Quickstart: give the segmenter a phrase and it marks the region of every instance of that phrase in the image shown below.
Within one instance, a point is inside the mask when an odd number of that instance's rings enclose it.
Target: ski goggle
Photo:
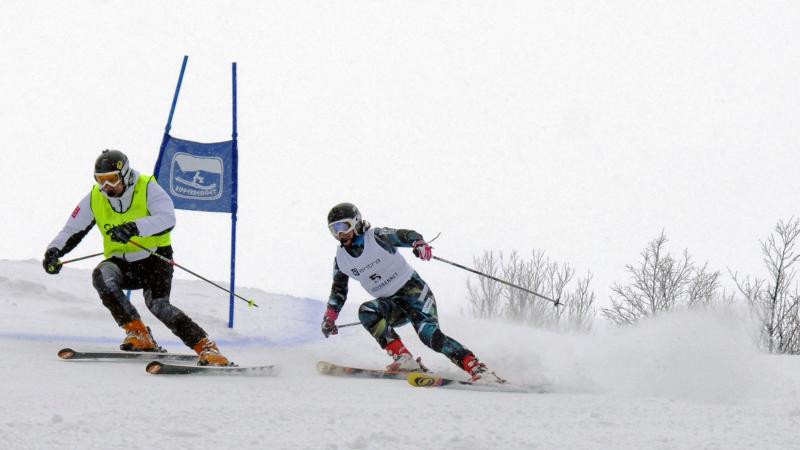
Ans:
[[[99,173],[95,173],[94,176],[97,183],[101,189],[108,185],[111,187],[115,187],[119,185],[122,180],[121,172],[117,171],[111,171],[113,172]]]
[[[338,237],[339,233],[347,233],[356,228],[357,220],[352,218],[348,218],[333,222],[328,225],[331,233],[334,237]]]

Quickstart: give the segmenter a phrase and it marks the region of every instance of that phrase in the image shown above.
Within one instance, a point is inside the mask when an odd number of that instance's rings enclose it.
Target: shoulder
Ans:
[[[93,196],[95,195],[95,191],[99,193],[99,189],[93,189],[83,197],[70,215],[71,219],[76,219],[79,215],[84,214],[87,212],[92,215],[91,208]]]
[[[392,228],[386,227],[376,227],[378,228],[373,228],[369,231],[373,231],[377,238],[379,235],[380,237],[393,235],[396,234],[397,230]]]
[[[157,183],[155,176],[146,174],[142,174],[138,172],[134,171],[134,175],[133,184],[144,184],[149,186]]]
[[[382,227],[380,228],[376,228],[374,232],[374,239],[377,244],[385,250],[391,253],[395,253],[395,248],[398,243],[396,232],[397,230],[390,228]]]
[[[157,181],[155,177],[150,175],[146,176],[142,175],[140,179],[144,179],[147,186],[148,195],[162,195],[167,196],[166,192]]]

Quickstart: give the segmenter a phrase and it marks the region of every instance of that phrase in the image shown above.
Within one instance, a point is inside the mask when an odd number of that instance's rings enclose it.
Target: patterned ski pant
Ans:
[[[140,319],[139,313],[125,294],[126,289],[143,289],[145,304],[150,311],[190,348],[206,336],[206,332],[182,311],[170,303],[169,298],[174,267],[158,258],[152,256],[136,262],[129,262],[113,257],[103,261],[95,268],[92,275],[94,287],[97,291],[103,303],[120,327],[134,320]],[[155,252],[171,260],[172,254],[172,247],[160,247]]]
[[[397,292],[391,296],[371,300],[362,304],[359,309],[359,319],[362,324],[372,335],[383,349],[392,341],[399,338],[394,328],[407,324],[412,323],[421,341],[432,350],[443,354],[460,368],[463,358],[473,353],[457,341],[442,333],[439,326],[435,298],[428,285],[417,276],[414,276]]]

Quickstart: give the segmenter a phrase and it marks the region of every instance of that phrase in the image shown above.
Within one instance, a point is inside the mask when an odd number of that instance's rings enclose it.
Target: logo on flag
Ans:
[[[224,163],[222,158],[197,156],[186,153],[178,152],[173,155],[170,167],[170,193],[175,197],[193,200],[216,200],[221,198],[223,194],[223,187]]]

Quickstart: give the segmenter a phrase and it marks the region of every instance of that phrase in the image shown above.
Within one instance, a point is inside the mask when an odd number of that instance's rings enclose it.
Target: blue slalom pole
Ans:
[[[232,164],[233,190],[231,200],[231,251],[230,274],[230,280],[231,292],[235,291],[235,268],[237,215],[238,207],[238,143],[237,120],[237,91],[236,62],[232,62],[232,89],[233,94],[232,103],[232,125]],[[228,327],[233,329],[234,323],[234,297],[232,292],[230,296],[229,313],[229,320]]]
[[[171,128],[171,124],[176,106],[180,89],[182,84],[182,80],[184,75],[186,66],[188,61],[188,55],[184,55],[180,72],[170,111],[165,129],[165,132],[168,133]]]
[[[176,107],[181,86],[188,60],[188,56],[184,55],[178,80],[174,94],[168,118],[158,156],[156,165],[153,173],[157,176],[160,170],[161,161],[166,144],[169,138],[169,132],[171,128],[171,124]]]

